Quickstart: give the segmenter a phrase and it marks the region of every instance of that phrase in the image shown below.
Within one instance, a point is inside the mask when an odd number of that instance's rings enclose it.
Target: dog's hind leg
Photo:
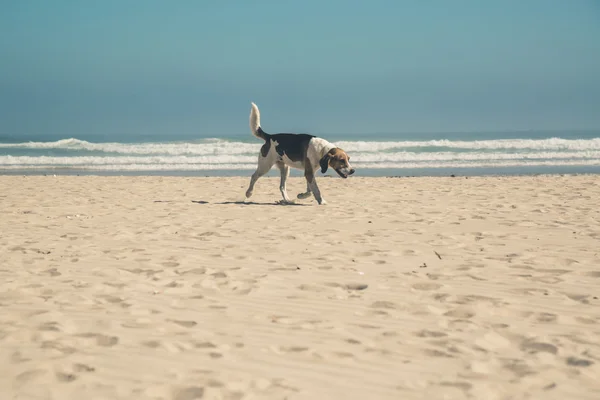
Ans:
[[[258,166],[256,170],[253,174],[248,188],[246,192],[246,201],[252,196],[255,184],[259,178],[269,172],[273,165],[273,162],[269,158],[265,157],[259,156]]]
[[[280,185],[280,189],[283,199],[283,203],[293,203],[293,202],[289,197],[287,192],[286,183],[290,171],[290,167],[286,165],[282,162],[277,162],[277,166],[280,170],[281,176]]]

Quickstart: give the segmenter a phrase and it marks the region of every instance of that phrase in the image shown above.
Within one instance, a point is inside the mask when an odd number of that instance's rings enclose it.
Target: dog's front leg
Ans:
[[[307,188],[305,193],[299,193],[297,196],[298,199],[305,199],[311,196],[312,192],[311,193],[310,183],[309,185],[307,181]]]
[[[312,172],[312,169],[306,169],[305,174],[305,176],[309,190],[312,191],[313,194],[318,203],[318,204],[323,205],[327,204],[325,200],[321,195],[320,191],[317,185],[313,170]]]

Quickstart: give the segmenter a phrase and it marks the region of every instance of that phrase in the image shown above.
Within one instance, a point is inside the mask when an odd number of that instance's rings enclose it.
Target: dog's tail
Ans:
[[[252,101],[251,106],[251,111],[249,120],[251,132],[258,138],[265,140],[267,140],[268,134],[261,129],[260,122],[260,113],[258,107]]]

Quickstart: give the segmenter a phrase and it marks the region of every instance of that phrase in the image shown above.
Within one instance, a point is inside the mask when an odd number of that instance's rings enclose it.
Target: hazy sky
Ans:
[[[247,133],[250,100],[260,106],[266,131],[310,131],[314,133],[331,133],[593,128],[600,128],[600,0],[452,0],[425,1],[280,0],[129,1],[31,0],[0,2],[0,135],[82,137],[88,134],[129,135],[219,135]]]

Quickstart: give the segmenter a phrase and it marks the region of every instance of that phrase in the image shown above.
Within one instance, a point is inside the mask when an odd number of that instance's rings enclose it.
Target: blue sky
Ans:
[[[161,136],[214,136],[246,133],[250,100],[260,106],[266,131],[308,131],[321,134],[332,133],[415,132],[544,129],[600,129],[600,0],[545,0],[363,1],[341,0],[204,1],[110,0],[87,2],[75,0],[0,2],[0,136],[84,137],[88,135]]]

